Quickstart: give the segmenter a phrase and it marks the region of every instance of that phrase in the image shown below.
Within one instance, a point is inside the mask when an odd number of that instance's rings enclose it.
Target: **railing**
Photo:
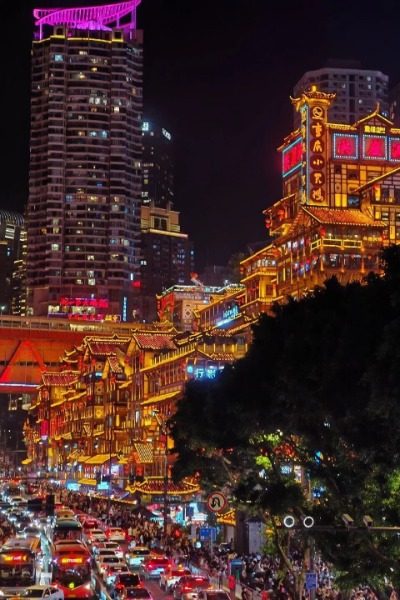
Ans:
[[[363,242],[360,240],[355,240],[343,238],[330,238],[328,237],[323,239],[319,238],[311,243],[311,249],[312,251],[318,248],[323,247],[327,248],[330,247],[337,247],[345,249],[361,249]]]

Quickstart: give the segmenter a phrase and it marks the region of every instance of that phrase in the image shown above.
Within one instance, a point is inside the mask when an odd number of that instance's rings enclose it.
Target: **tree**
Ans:
[[[282,517],[289,512],[296,516],[313,514],[317,526],[312,531],[313,541],[326,559],[335,565],[343,584],[366,582],[378,589],[388,575],[397,586],[400,582],[398,537],[392,533],[375,533],[361,528],[345,529],[340,515],[349,512],[360,525],[363,515],[371,515],[377,525],[400,526],[400,315],[400,252],[398,248],[390,248],[383,254],[385,275],[381,277],[370,274],[364,282],[342,286],[332,278],[306,298],[275,306],[273,316],[263,314],[253,329],[253,341],[246,356],[225,369],[219,378],[212,382],[191,382],[170,423],[178,457],[174,469],[176,478],[197,473],[206,489],[224,486],[236,505],[250,507],[252,512],[266,514],[274,528],[277,547],[281,553],[284,572],[292,571],[290,556],[285,552],[287,531],[279,527]],[[304,551],[311,538],[301,533]],[[319,532],[318,526],[332,529]]]

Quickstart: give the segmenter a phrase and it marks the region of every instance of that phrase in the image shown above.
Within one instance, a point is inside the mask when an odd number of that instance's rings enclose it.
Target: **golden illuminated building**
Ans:
[[[235,336],[224,332],[209,334],[178,334],[175,329],[158,327],[148,330],[140,329],[127,335],[89,336],[84,338],[81,344],[65,352],[60,362],[61,372],[45,372],[24,429],[28,458],[39,469],[57,473],[84,489],[95,489],[100,477],[111,474],[114,482],[131,491],[150,496],[159,494],[166,466],[166,450],[172,447],[172,441],[166,435],[166,421],[174,412],[176,403],[183,394],[186,383],[192,379],[214,378],[227,365],[247,352],[247,332],[239,332]],[[169,485],[170,494],[188,496],[198,491],[197,483],[183,482],[177,487],[171,481]],[[144,481],[126,485],[132,473],[143,474]],[[173,456],[167,466],[169,470]]]
[[[288,296],[299,297],[334,275],[343,283],[362,279],[369,271],[380,272],[380,254],[383,247],[400,241],[400,129],[395,128],[393,123],[379,113],[379,108],[353,125],[329,123],[327,117],[328,109],[336,95],[320,92],[314,87],[291,101],[300,115],[301,126],[286,137],[279,149],[282,159],[283,197],[264,211],[266,225],[274,242],[241,262],[244,284],[246,288],[245,301],[242,308],[249,317],[268,310],[274,301],[284,300]]]

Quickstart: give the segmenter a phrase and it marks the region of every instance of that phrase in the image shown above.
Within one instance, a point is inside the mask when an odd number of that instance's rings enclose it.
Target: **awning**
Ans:
[[[81,479],[77,481],[78,484],[83,485],[94,486],[94,488],[97,484],[96,479],[84,478]]]
[[[27,458],[21,461],[22,466],[23,465],[27,465],[32,463],[33,461],[33,459],[31,458]]]
[[[113,458],[117,457],[113,453],[110,457],[110,454],[100,454],[89,458],[89,459],[85,461],[85,465],[101,465]]]
[[[119,384],[117,381],[118,389],[125,389],[132,385],[132,381],[130,380],[129,380],[121,383]]]
[[[162,401],[167,400],[176,396],[182,392],[178,390],[176,391],[167,393],[154,396],[151,397],[141,403],[142,406],[146,406],[151,404],[158,403]]]
[[[82,391],[84,392],[80,392],[68,398],[68,401],[74,401],[81,398],[86,395],[86,391]]]
[[[79,450],[75,450],[69,454],[67,458],[70,459],[77,459],[80,454],[80,452]]]
[[[78,463],[82,463],[86,462],[86,460],[90,458],[88,455],[82,455],[78,457],[77,460]]]
[[[52,408],[62,405],[65,401],[65,398],[61,398],[63,399],[60,399],[52,403],[50,406]]]
[[[93,437],[97,437],[102,435],[104,434],[104,430],[99,430],[101,431],[94,431],[93,433]]]

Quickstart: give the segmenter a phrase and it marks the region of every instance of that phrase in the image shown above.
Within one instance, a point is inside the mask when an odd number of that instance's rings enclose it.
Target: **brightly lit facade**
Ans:
[[[27,220],[28,242],[27,275],[29,308],[34,315],[50,315],[69,319],[102,320],[107,315],[115,315],[123,321],[131,320],[135,283],[140,277],[140,226],[142,137],[141,128],[142,102],[142,33],[136,29],[136,7],[140,0],[131,0],[117,4],[66,9],[35,9],[35,36],[32,51],[30,184]]]
[[[246,295],[242,310],[253,316],[269,310],[273,301],[285,300],[287,296],[300,297],[333,275],[343,283],[362,279],[369,271],[380,273],[380,252],[384,246],[400,243],[400,129],[395,128],[391,122],[376,110],[352,125],[329,123],[327,117],[329,107],[335,95],[321,92],[314,87],[292,101],[300,115],[301,126],[290,134],[279,149],[282,159],[283,197],[264,212],[266,226],[275,241],[241,262]]]
[[[42,382],[32,403],[24,428],[24,435],[28,456],[24,463],[29,469],[50,472],[67,479],[74,489],[101,491],[101,487],[111,473],[113,487],[126,489],[131,474],[141,475],[144,480],[135,484],[135,490],[148,495],[161,494],[163,487],[163,478],[174,460],[165,453],[172,443],[166,436],[166,421],[175,411],[176,402],[182,397],[187,382],[194,379],[214,379],[225,366],[246,354],[248,343],[246,332],[239,332],[234,336],[221,332],[212,336],[200,333],[183,336],[171,327],[161,325],[157,328],[136,330],[129,335],[89,336],[62,357],[59,368],[42,374]],[[170,480],[171,493],[182,495],[194,494],[199,488],[185,481],[177,488]]]

